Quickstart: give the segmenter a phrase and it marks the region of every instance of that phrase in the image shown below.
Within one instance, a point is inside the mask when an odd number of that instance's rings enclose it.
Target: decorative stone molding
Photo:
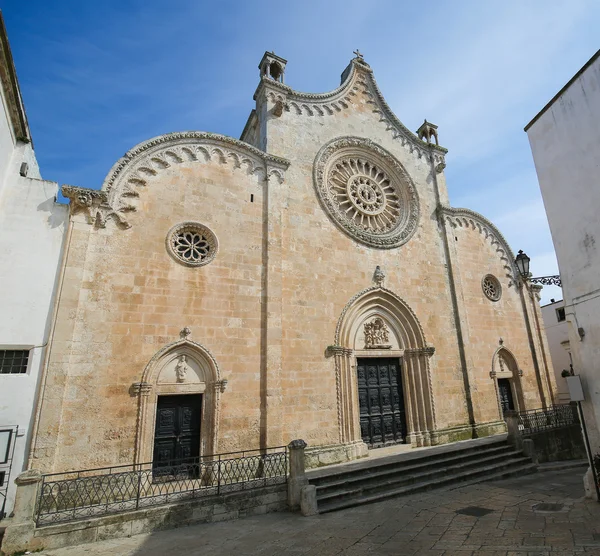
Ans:
[[[346,356],[350,356],[353,354],[353,350],[345,347],[335,345],[331,345],[326,347],[325,356],[330,357],[337,355]]]
[[[134,395],[146,396],[150,394],[152,390],[152,385],[146,382],[137,382],[132,384],[131,390]]]
[[[435,347],[431,346],[426,346],[428,347],[418,348],[414,349],[414,348],[405,349],[403,353],[405,358],[411,357],[420,356],[430,357],[434,355],[435,351]]]
[[[216,236],[209,228],[198,222],[184,222],[171,228],[167,234],[166,239],[166,248],[170,255],[178,262],[186,266],[195,267],[203,266],[213,261],[218,252],[218,241]]]
[[[180,335],[179,333],[181,339],[186,339],[191,336],[192,332],[190,328],[189,327],[185,327],[180,331]]]
[[[215,383],[215,386],[220,393],[224,393],[227,387],[228,381],[227,379],[221,379]]]
[[[355,57],[344,71],[342,75],[342,83],[337,89],[324,93],[307,93],[296,91],[289,87],[266,77],[262,77],[254,96],[255,101],[262,96],[274,103],[280,101],[284,103],[286,110],[292,112],[298,116],[320,117],[334,115],[348,109],[351,105],[354,97],[361,93],[366,96],[373,112],[379,115],[379,119],[398,142],[411,153],[420,158],[433,155],[435,164],[443,163],[447,149],[433,144],[428,144],[420,140],[414,133],[404,126],[391,110],[378,87],[371,68],[361,57]]]
[[[509,278],[509,287],[519,283],[517,270],[514,263],[515,257],[508,243],[504,237],[494,224],[480,214],[469,209],[441,206],[438,211],[440,218],[445,221],[453,227],[460,227],[474,230],[479,232],[491,243],[502,262],[506,271],[506,277]]]
[[[341,313],[336,329],[335,346],[347,346],[348,356],[336,348],[335,367],[340,441],[344,443],[360,441],[361,437],[359,413],[359,406],[356,376],[356,360],[350,357],[357,337],[357,327],[365,322],[365,316],[384,315],[391,334],[392,329],[403,351],[388,352],[399,358],[404,351],[405,356],[402,368],[408,432],[407,441],[418,446],[429,445],[436,442],[436,410],[431,377],[430,359],[435,350],[427,344],[422,328],[415,314],[406,303],[391,291],[380,287],[375,286],[360,292],[350,300]]]
[[[131,202],[139,196],[139,188],[147,185],[164,170],[183,163],[213,163],[228,166],[233,170],[239,170],[251,175],[255,174],[263,180],[274,174],[281,183],[284,178],[284,173],[289,165],[289,161],[266,153],[248,144],[228,136],[203,132],[177,132],[159,136],[141,143],[129,151],[113,165],[103,183],[101,191],[90,190],[68,186],[63,186],[63,194],[71,199],[82,196],[81,192],[85,192],[80,203],[77,198],[74,203],[86,208],[87,194],[98,195],[99,203],[92,205],[94,212],[90,214],[89,223],[104,227],[108,220],[115,220],[120,227],[127,228],[131,226],[125,216],[127,212],[135,211],[137,206]]]
[[[383,319],[377,316],[373,321],[364,324],[365,349],[391,349],[391,344],[389,344],[389,337],[390,331]]]
[[[154,355],[143,370],[141,381],[132,385],[132,391],[138,393],[138,409],[135,454],[135,463],[143,463],[152,460],[154,429],[156,418],[156,406],[159,395],[203,393],[203,405],[201,429],[201,454],[209,454],[216,453],[220,415],[220,397],[227,384],[227,380],[221,378],[218,364],[208,349],[196,342],[191,341],[184,329],[180,334],[180,339],[165,346]],[[184,362],[188,368],[184,374],[176,372],[176,383],[160,381],[161,372],[173,363],[176,358],[178,366]],[[200,381],[190,379],[190,367],[200,368]]]
[[[416,189],[410,177],[402,165],[386,150],[368,139],[356,137],[341,137],[331,141],[322,147],[316,157],[313,170],[314,187],[324,209],[330,217],[342,230],[361,243],[377,248],[388,249],[397,247],[407,242],[415,232],[419,222],[419,201]]]
[[[90,189],[67,185],[63,185],[61,189],[64,196],[70,200],[70,209],[72,216],[82,212],[86,215],[87,222],[101,228],[105,227],[106,219],[106,212],[111,209],[108,203],[108,197],[105,191]],[[135,207],[128,205],[123,205],[119,211],[114,216],[117,224],[124,228],[129,227],[122,214],[135,210]]]
[[[358,303],[361,298],[371,300],[374,295],[382,298],[387,297],[390,303],[402,308],[402,311],[406,313],[406,318],[416,324],[419,339],[422,339],[422,343],[425,344],[425,337],[423,329],[416,315],[405,301],[390,290],[379,286],[372,286],[359,292],[352,297],[345,306],[341,313],[336,326],[335,335],[335,346],[341,345],[341,330],[343,322],[349,310]]]
[[[377,265],[375,271],[374,270],[373,280],[374,284],[378,287],[383,287],[384,285],[386,275],[385,274],[381,269],[379,265]]]

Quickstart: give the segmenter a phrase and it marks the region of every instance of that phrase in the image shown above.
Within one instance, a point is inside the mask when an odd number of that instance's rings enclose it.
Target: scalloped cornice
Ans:
[[[375,80],[372,69],[365,62],[355,58],[344,73],[346,77],[342,84],[335,90],[324,93],[307,93],[296,91],[286,85],[263,76],[254,96],[255,101],[264,95],[273,102],[281,101],[288,111],[294,111],[297,115],[316,116],[323,116],[332,115],[350,107],[351,103],[351,98],[361,92],[367,96],[373,112],[379,115],[380,120],[392,134],[407,150],[420,158],[432,154],[436,165],[441,163],[445,165],[444,156],[448,151],[444,148],[421,140],[403,124],[392,111],[383,96]]]
[[[515,257],[508,243],[502,234],[494,224],[482,215],[470,209],[441,206],[438,210],[442,216],[448,223],[454,227],[463,227],[475,230],[484,235],[495,249],[503,263],[510,286],[514,283],[518,283],[517,278],[517,270],[514,263]]]
[[[290,163],[286,159],[268,154],[242,141],[230,137],[212,133],[192,132],[177,132],[159,136],[139,144],[128,152],[115,163],[105,179],[100,191],[63,186],[64,195],[72,201],[73,213],[82,210],[87,212],[89,222],[103,228],[110,218],[123,228],[127,228],[131,226],[126,217],[126,213],[134,211],[138,208],[130,200],[139,196],[139,188],[145,186],[163,170],[184,163],[215,163],[229,166],[247,173],[260,175],[264,179],[274,176],[282,183],[284,179],[284,173]]]

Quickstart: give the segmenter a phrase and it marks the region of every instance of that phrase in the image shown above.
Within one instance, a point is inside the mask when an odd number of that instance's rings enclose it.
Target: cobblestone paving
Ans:
[[[546,472],[503,481],[434,491],[308,518],[293,514],[282,513],[251,517],[235,521],[207,524],[87,545],[44,552],[47,556],[94,556],[135,555],[154,556],[172,554],[224,556],[258,555],[265,556],[296,555],[317,556],[410,555],[479,556],[600,554],[600,504],[583,498],[581,468],[562,471]],[[562,509],[547,507],[545,512],[536,504],[563,504]]]

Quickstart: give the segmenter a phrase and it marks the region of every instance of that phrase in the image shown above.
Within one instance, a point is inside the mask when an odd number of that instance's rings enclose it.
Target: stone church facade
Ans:
[[[169,133],[137,145],[114,164],[100,190],[63,186],[71,210],[50,347],[38,407],[30,466],[47,472],[124,463],[154,461],[282,445],[297,437],[307,440],[311,466],[362,457],[368,448],[401,442],[424,446],[504,432],[503,406],[523,410],[552,404],[555,391],[536,293],[519,282],[512,251],[495,225],[471,210],[450,208],[444,175],[446,150],[438,145],[437,128],[426,121],[415,136],[396,118],[381,95],[369,66],[359,54],[343,73],[341,87],[327,94],[305,94],[283,84],[286,60],[267,52],[259,65],[261,76],[252,112],[240,139],[202,132]]]

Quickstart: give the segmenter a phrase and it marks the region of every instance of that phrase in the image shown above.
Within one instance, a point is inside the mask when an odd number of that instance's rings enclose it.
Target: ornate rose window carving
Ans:
[[[482,280],[482,288],[485,295],[492,301],[498,301],[501,297],[502,291],[501,284],[495,276],[489,274],[484,276]]]
[[[419,217],[419,204],[416,190],[409,176],[397,160],[384,149],[366,138],[344,137],[335,140],[324,146],[318,154],[314,166],[314,182],[318,197],[327,212],[337,225],[357,240],[370,246],[380,248],[395,248],[408,241],[416,229]]]
[[[166,242],[169,253],[179,262],[185,265],[194,267],[208,264],[215,258],[218,248],[217,238],[212,231],[202,224],[194,222],[186,222],[175,226],[168,232]]]

